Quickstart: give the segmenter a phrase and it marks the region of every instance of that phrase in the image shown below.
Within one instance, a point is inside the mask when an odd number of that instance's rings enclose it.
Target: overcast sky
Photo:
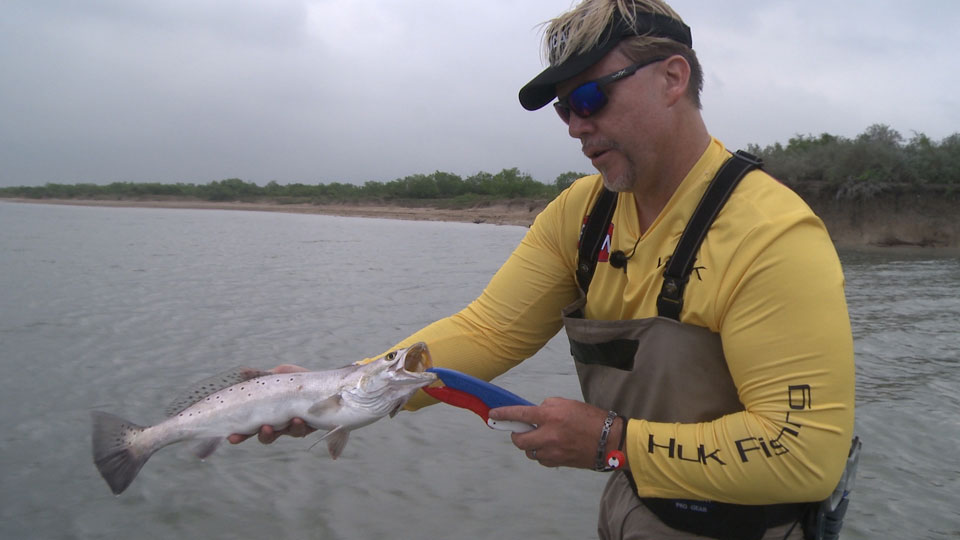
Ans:
[[[1,0],[0,5],[0,186],[119,181],[204,183],[234,177],[259,183],[385,182],[411,174],[447,171],[463,176],[515,167],[548,184],[565,171],[593,172],[551,107],[530,114],[516,100],[519,88],[542,69],[538,24],[571,7],[567,0]],[[692,28],[694,44],[705,70],[704,115],[710,132],[733,148],[782,142],[797,134],[830,133],[854,138],[872,124],[887,124],[908,139],[917,131],[937,140],[960,131],[960,2],[953,0],[727,0],[674,0],[671,4]]]

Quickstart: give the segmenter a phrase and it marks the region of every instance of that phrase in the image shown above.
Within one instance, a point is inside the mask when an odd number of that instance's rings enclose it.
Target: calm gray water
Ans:
[[[237,365],[268,368],[287,361],[318,369],[336,367],[380,351],[429,322],[456,311],[475,297],[523,235],[525,228],[248,212],[94,208],[0,203],[0,429],[0,538],[402,538],[474,538],[575,539],[595,537],[596,504],[605,476],[595,472],[539,468],[514,449],[505,434],[489,430],[468,412],[444,406],[399,415],[355,432],[341,459],[332,462],[321,445],[309,451],[311,440],[286,439],[268,447],[255,443],[224,447],[201,463],[181,444],[156,453],[127,492],[115,498],[95,470],[90,457],[89,411],[106,410],[143,424],[162,420],[164,407],[188,384]],[[960,534],[960,398],[960,261],[954,253],[843,252],[858,361],[857,429],[865,441],[865,452],[844,538],[957,538]],[[536,356],[498,381],[535,402],[552,395],[580,396],[564,338],[560,335]]]

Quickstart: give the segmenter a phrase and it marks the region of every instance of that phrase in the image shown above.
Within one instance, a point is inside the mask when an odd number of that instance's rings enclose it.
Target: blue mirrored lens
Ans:
[[[588,82],[578,87],[572,91],[567,100],[570,107],[579,117],[587,117],[595,113],[607,103],[607,99],[600,87],[596,82]]]

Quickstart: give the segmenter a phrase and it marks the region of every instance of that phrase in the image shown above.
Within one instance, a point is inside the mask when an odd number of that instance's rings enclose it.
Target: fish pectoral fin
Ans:
[[[341,454],[349,438],[349,430],[343,427],[343,425],[337,425],[320,437],[317,443],[326,439],[329,453],[333,459],[337,459]],[[308,414],[315,417],[319,417],[336,414],[343,406],[343,400],[341,394],[338,393],[316,403],[307,410]]]
[[[321,437],[318,442],[325,440],[327,441],[328,450],[332,458],[336,459],[340,456],[348,441],[350,432],[342,426],[336,426]]]
[[[223,439],[220,437],[214,437],[199,440],[193,447],[193,453],[198,459],[203,460],[210,456],[217,448]]]
[[[342,396],[338,393],[314,404],[307,411],[310,415],[317,416],[321,416],[324,414],[332,414],[339,410],[342,406]]]

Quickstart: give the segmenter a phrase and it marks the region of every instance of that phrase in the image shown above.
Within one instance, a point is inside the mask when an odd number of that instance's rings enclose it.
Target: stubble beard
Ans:
[[[602,176],[604,185],[608,190],[616,192],[629,192],[633,190],[636,180],[633,167],[629,160],[624,157],[625,165],[620,171],[611,173],[610,171],[602,169],[599,170]]]
[[[616,192],[627,192],[632,190],[636,181],[634,170],[634,165],[631,160],[615,141],[605,139],[600,139],[591,141],[583,140],[584,154],[589,155],[588,147],[591,150],[598,148],[602,148],[608,151],[615,152],[621,157],[621,163],[614,163],[613,168],[623,168],[618,172],[612,171],[607,168],[603,168],[597,167],[602,176],[604,185],[608,190]]]
[[[601,171],[604,185],[608,190],[616,192],[626,192],[631,191],[633,183],[628,177],[630,173],[623,174],[613,177],[612,177],[602,170]]]

